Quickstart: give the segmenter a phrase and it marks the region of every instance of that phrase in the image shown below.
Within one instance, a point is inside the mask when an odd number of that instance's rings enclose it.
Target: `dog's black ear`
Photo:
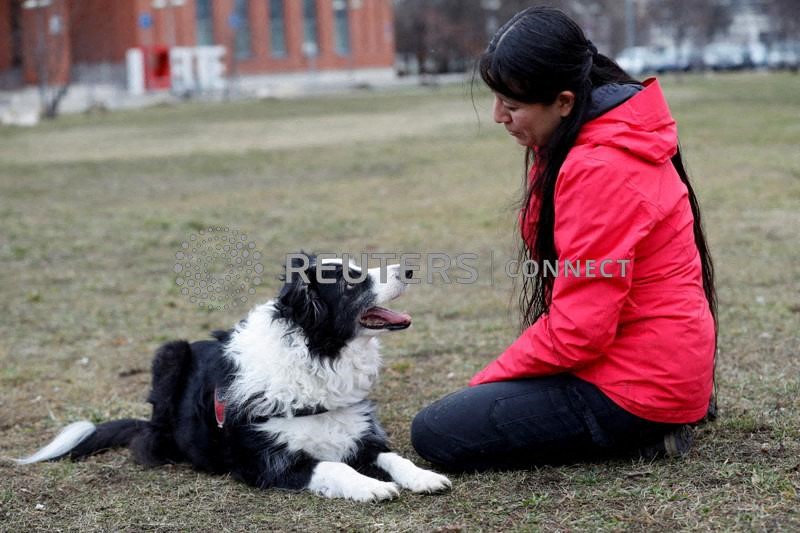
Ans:
[[[306,327],[320,321],[324,316],[326,307],[313,283],[307,284],[302,278],[298,278],[285,284],[280,293],[278,299],[278,304],[282,317],[290,319],[302,327]]]
[[[299,277],[309,281],[316,267],[316,255],[308,253],[301,250],[299,253],[288,254],[284,266],[284,272],[280,275],[279,279],[287,284],[296,281]]]
[[[281,317],[292,321],[306,331],[311,330],[325,318],[327,311],[326,306],[319,294],[316,276],[316,259],[313,255],[302,253],[289,256],[283,277],[284,285],[279,294],[277,301],[277,309]]]

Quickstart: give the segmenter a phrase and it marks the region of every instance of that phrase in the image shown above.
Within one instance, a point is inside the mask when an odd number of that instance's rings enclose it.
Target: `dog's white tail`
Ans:
[[[94,433],[96,429],[95,425],[87,421],[80,421],[71,424],[62,429],[60,433],[48,444],[29,456],[17,459],[13,458],[7,458],[20,465],[25,465],[57,458],[65,455]]]

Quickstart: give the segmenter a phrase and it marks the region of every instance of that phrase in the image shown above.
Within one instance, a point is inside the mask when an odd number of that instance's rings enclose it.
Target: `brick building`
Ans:
[[[0,86],[31,84],[43,80],[50,84],[63,84],[94,65],[117,65],[121,73],[127,49],[138,47],[188,47],[214,45],[224,45],[227,71],[241,76],[280,73],[350,71],[391,68],[394,62],[393,0],[0,0]]]

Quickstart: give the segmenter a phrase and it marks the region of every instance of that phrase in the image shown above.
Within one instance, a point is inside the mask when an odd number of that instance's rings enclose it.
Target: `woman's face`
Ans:
[[[568,116],[574,102],[574,94],[568,91],[563,91],[552,104],[526,103],[517,101],[496,93],[493,108],[493,118],[498,124],[503,124],[509,134],[513,136],[519,144],[528,147],[540,147],[546,144],[564,117]]]

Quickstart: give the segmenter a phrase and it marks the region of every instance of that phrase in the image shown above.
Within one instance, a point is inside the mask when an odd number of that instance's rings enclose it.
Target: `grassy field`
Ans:
[[[471,286],[440,282],[415,288],[397,303],[414,316],[414,328],[384,338],[385,370],[373,396],[396,450],[423,464],[409,446],[409,421],[424,404],[457,388],[516,337],[516,315],[509,307],[511,284],[500,274],[491,275],[488,260],[508,256],[514,245],[512,204],[521,179],[521,151],[490,119],[488,98],[478,94],[474,109],[467,87],[452,87],[299,100],[165,107],[138,112],[66,117],[33,129],[0,129],[0,455],[18,456],[34,450],[67,422],[147,415],[148,366],[152,352],[163,341],[174,338],[202,339],[210,329],[230,326],[244,314],[246,305],[218,311],[202,310],[181,293],[172,268],[181,243],[204,228],[223,226],[245,232],[262,252],[266,273],[254,299],[261,302],[273,295],[285,253],[296,250],[479,253],[479,280]],[[696,430],[696,446],[685,460],[631,461],[540,468],[522,472],[453,476],[453,491],[436,497],[405,494],[390,503],[366,505],[277,491],[257,491],[223,477],[211,477],[182,466],[146,470],[132,463],[127,452],[113,452],[76,464],[64,462],[21,468],[0,462],[0,530],[441,531],[679,529],[798,530],[800,526],[800,95],[798,76],[758,74],[662,81],[679,124],[683,148],[700,197],[718,273],[720,308],[720,420]]]

